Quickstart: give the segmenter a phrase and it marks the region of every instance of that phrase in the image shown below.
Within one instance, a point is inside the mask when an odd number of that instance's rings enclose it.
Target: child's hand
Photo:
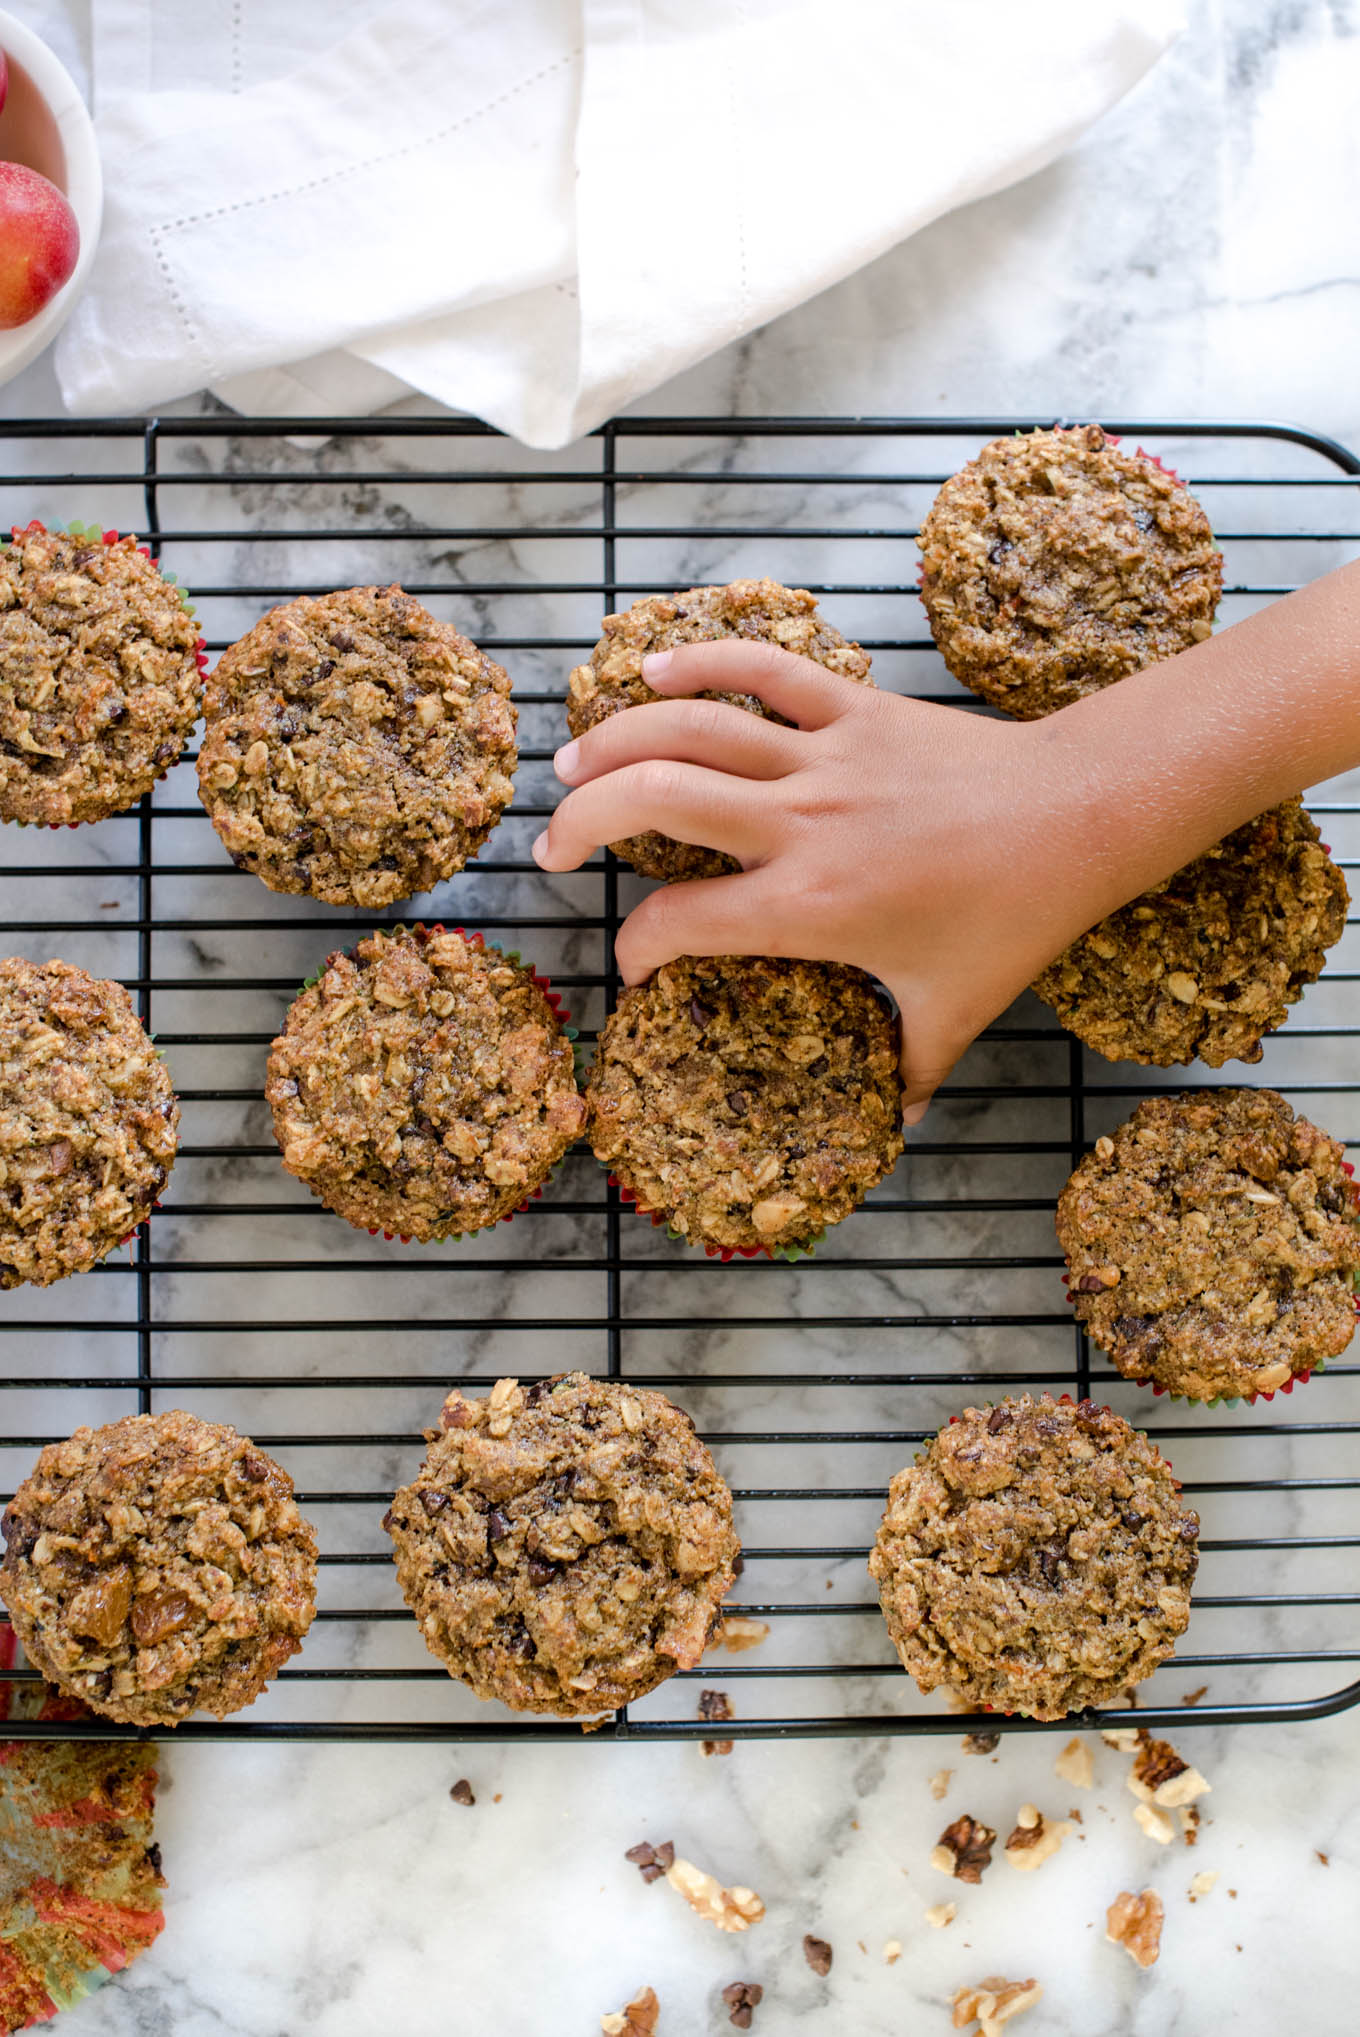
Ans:
[[[654,690],[680,696],[715,689],[750,692],[797,726],[786,727],[719,701],[679,698],[618,713],[556,753],[557,775],[573,788],[533,847],[541,868],[574,869],[603,844],[649,830],[729,853],[742,863],[742,874],[669,886],[651,893],[628,917],[616,943],[619,970],[633,984],[678,954],[767,954],[851,962],[881,979],[901,1006],[908,1123],[923,1115],[926,1100],[974,1036],[1105,909],[1073,870],[1061,814],[1067,790],[1052,787],[1035,724],[1006,723],[901,698],[837,677],[812,662],[759,643],[723,640],[651,656],[643,674]]]

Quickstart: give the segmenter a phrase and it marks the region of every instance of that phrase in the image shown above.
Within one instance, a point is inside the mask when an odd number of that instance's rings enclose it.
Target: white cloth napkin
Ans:
[[[534,447],[561,446],[715,349],[839,280],[941,214],[1040,169],[1139,79],[1182,26],[1178,0],[563,0],[99,0],[94,10],[94,85],[107,192],[103,240],[88,289],[59,340],[56,370],[76,413],[138,411],[207,385],[236,406],[286,415],[368,411],[414,389],[489,420]]]

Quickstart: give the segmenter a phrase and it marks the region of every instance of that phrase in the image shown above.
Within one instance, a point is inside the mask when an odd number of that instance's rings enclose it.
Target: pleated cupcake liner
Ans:
[[[488,941],[482,933],[438,922],[431,925],[420,921],[373,928],[373,933],[392,935],[408,933],[427,939],[448,932],[456,933],[468,945],[499,956],[523,970],[540,990],[558,1022],[563,1035],[572,1044],[574,1073],[579,1077],[578,1057],[580,1052],[578,1034],[560,992],[516,950],[505,949]],[[470,1232],[442,1232],[436,1237],[421,1239],[375,1226],[367,1227],[367,1234],[391,1242],[428,1246],[465,1241],[527,1212],[531,1203],[542,1198],[543,1190],[556,1176],[568,1156],[564,1154],[514,1209]],[[338,956],[355,958],[359,941],[349,947],[332,950],[321,964],[302,984],[297,996],[316,984]]]
[[[18,537],[32,533],[60,533],[111,546],[130,534],[74,519],[54,519],[46,523],[34,517],[26,526],[12,525],[8,537],[0,536],[0,549],[6,548]],[[197,611],[188,593],[179,583],[177,575],[157,566],[161,579],[173,590],[186,613],[195,618]],[[56,831],[62,828],[78,829],[98,822],[37,823],[18,820],[10,823],[21,827],[37,826]],[[206,676],[208,658],[206,639],[200,634],[196,640],[195,657],[200,677]],[[154,782],[162,782],[179,761],[179,757],[157,774]],[[136,804],[135,800],[132,805],[100,818],[111,819],[133,811]],[[136,548],[145,558],[153,559],[149,547],[139,544]]]
[[[1327,1367],[1325,1361],[1319,1360],[1296,1373],[1279,1387],[1246,1395],[1217,1395],[1206,1398],[1179,1392],[1158,1383],[1149,1377],[1133,1377],[1123,1374],[1118,1375],[1138,1387],[1151,1390],[1155,1395],[1188,1405],[1210,1408],[1232,1408],[1245,1404],[1253,1407],[1258,1401],[1272,1402],[1277,1393],[1288,1395],[1298,1386],[1306,1385],[1313,1375],[1323,1373]],[[1068,1303],[1075,1303],[1076,1295],[1072,1292],[1068,1273],[1061,1275]],[[1360,1276],[1352,1276],[1353,1287]]]

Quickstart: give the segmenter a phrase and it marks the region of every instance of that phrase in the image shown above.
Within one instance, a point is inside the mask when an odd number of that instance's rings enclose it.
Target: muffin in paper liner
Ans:
[[[33,517],[27,525],[11,525],[9,537],[0,536],[0,552],[7,549],[17,540],[32,533],[67,535],[91,544],[111,546],[136,535],[76,519],[52,519],[46,522]],[[148,786],[125,804],[103,813],[72,821],[32,821],[14,818],[11,824],[22,827],[45,826],[54,830],[64,827],[77,828],[134,811]],[[196,609],[188,593],[179,583],[176,573],[160,567],[146,544],[136,544],[136,552],[152,562],[160,579],[175,595],[187,615],[196,617]],[[167,760],[151,782],[161,782],[180,760],[189,741],[193,723],[191,719],[184,731],[176,756]],[[201,696],[201,684],[208,662],[206,639],[200,633],[196,639],[194,653]],[[196,699],[194,720],[200,704]]]
[[[418,921],[374,928],[373,933],[388,936],[413,935],[422,942],[448,932],[456,935],[470,947],[499,957],[522,971],[539,990],[558,1024],[560,1035],[572,1045],[574,1079],[580,1081],[580,1051],[577,1028],[572,1025],[560,992],[516,950],[505,949],[485,939],[482,933],[437,922],[430,925]],[[378,1225],[355,1224],[355,1228],[366,1229],[369,1235],[406,1244],[442,1244],[459,1242],[499,1223],[508,1223],[528,1210],[532,1201],[539,1200],[570,1150],[570,1144],[515,1207],[469,1230],[443,1230],[425,1239]],[[338,957],[356,958],[360,942],[333,951],[301,984],[297,996],[314,987]],[[309,1180],[304,1183],[328,1208],[332,1207]]]
[[[630,1204],[638,1215],[648,1217],[654,1227],[665,1227],[668,1238],[675,1242],[692,1245],[700,1242],[707,1257],[720,1259],[725,1265],[735,1257],[746,1259],[765,1257],[791,1264],[814,1255],[816,1245],[825,1239],[825,1227],[813,1234],[805,1244],[798,1246],[789,1245],[774,1247],[764,1245],[724,1246],[708,1241],[689,1239],[670,1224],[667,1213],[659,1211],[640,1201],[635,1191],[621,1180],[615,1173],[606,1169],[609,1185],[617,1189],[624,1201]]]
[[[1326,1372],[1326,1361],[1320,1360],[1294,1374],[1277,1388],[1244,1396],[1219,1395],[1203,1399],[1177,1392],[1146,1377],[1129,1378],[1121,1373],[1116,1376],[1141,1389],[1149,1389],[1156,1395],[1184,1405],[1211,1408],[1233,1408],[1243,1405],[1255,1406],[1258,1401],[1272,1402],[1277,1394],[1290,1395],[1296,1386],[1306,1385],[1313,1376]],[[1068,1274],[1062,1274],[1064,1288],[1069,1288]],[[1065,1297],[1069,1303],[1075,1299],[1069,1289]],[[1360,1313],[1360,1299],[1357,1299],[1357,1312]],[[1360,1281],[1360,1274],[1354,1279]]]
[[[160,1892],[165,1886],[153,1823],[157,1773],[153,1747],[134,1740],[0,1740],[0,2030],[11,2031],[42,2023],[85,1998],[148,1949],[165,1925]],[[19,1652],[12,1627],[0,1627],[0,1718],[82,1722],[94,1715],[41,1681],[7,1682],[2,1672],[15,1668]]]

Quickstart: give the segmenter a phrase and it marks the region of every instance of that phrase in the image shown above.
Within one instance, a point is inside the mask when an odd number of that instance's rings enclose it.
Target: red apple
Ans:
[[[0,161],[0,330],[26,325],[55,295],[74,271],[79,251],[79,232],[75,214],[61,191],[45,177],[21,164]]]

